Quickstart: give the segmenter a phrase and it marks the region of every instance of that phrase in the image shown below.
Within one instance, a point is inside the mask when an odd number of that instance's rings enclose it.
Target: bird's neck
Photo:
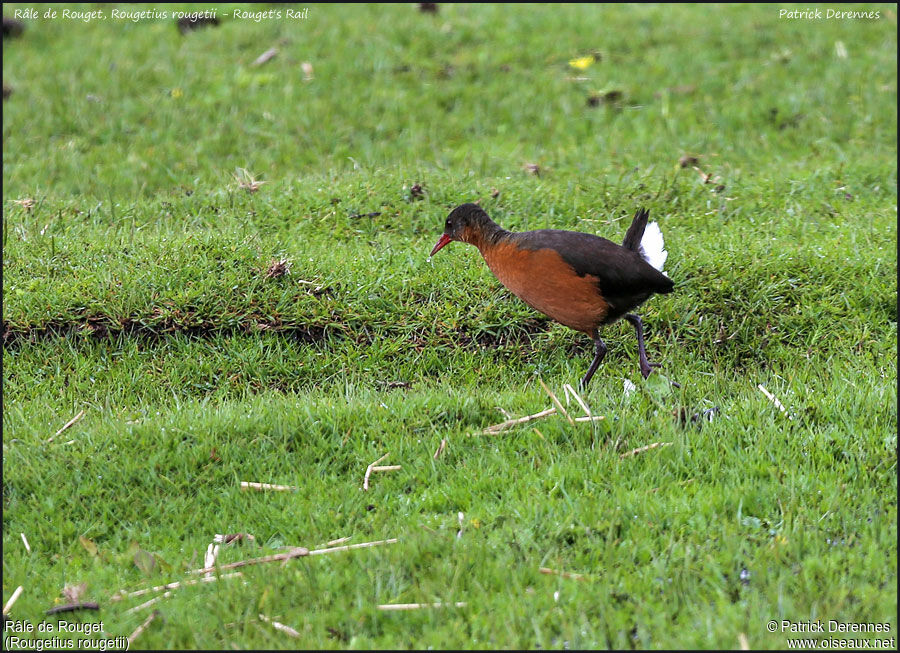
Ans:
[[[480,225],[476,228],[471,230],[467,241],[475,246],[480,250],[482,254],[492,249],[508,237],[511,234],[492,221]]]

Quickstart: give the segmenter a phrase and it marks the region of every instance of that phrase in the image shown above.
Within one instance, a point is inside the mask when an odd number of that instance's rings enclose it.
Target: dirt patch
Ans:
[[[169,318],[115,318],[107,316],[91,316],[71,321],[53,321],[30,328],[13,327],[7,321],[3,322],[3,348],[8,352],[43,340],[62,337],[75,337],[100,340],[123,336],[150,341],[158,341],[176,334],[199,339],[206,339],[221,335],[271,333],[280,335],[302,344],[312,344],[334,339],[348,339],[362,346],[370,346],[377,339],[388,337],[401,337],[407,340],[411,347],[422,350],[431,346],[452,344],[464,348],[497,349],[509,344],[528,343],[534,337],[549,330],[553,324],[551,320],[537,317],[492,332],[461,327],[436,339],[434,334],[416,331],[402,335],[380,332],[376,333],[364,324],[342,323],[335,315],[327,325],[309,324],[290,324],[247,316],[239,324],[226,326],[207,320],[186,321]]]
[[[177,333],[193,338],[204,339],[224,334],[270,332],[283,334],[305,344],[320,342],[334,334],[327,327],[316,325],[286,325],[261,321],[250,321],[235,327],[224,327],[208,322],[189,325],[181,324],[173,320],[154,321],[151,325],[139,319],[125,318],[114,323],[107,317],[91,317],[77,322],[53,322],[29,329],[13,329],[5,320],[3,324],[3,348],[11,352],[24,345],[32,344],[45,339],[76,336],[99,340],[121,336],[150,340],[159,340]]]

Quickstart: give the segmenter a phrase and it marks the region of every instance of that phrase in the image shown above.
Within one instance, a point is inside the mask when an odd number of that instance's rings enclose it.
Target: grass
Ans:
[[[887,623],[890,633],[831,637],[896,637],[897,582],[896,8],[880,4],[878,20],[789,21],[772,6],[442,6],[435,16],[409,6],[311,6],[307,21],[237,20],[220,5],[221,26],[180,35],[171,20],[138,22],[29,20],[23,37],[4,41],[3,177],[3,597],[24,586],[10,617],[39,624],[67,586],[88,583],[81,599],[101,602],[101,613],[70,613],[64,620],[101,621],[107,637],[130,635],[152,610],[126,611],[148,597],[111,603],[113,593],[187,578],[216,533],[253,533],[256,541],[222,548],[221,564],[351,536],[349,544],[398,537],[396,544],[243,568],[243,578],[175,590],[134,646],[168,648],[631,648],[680,648],[787,647],[790,633],[766,631],[768,620]],[[636,207],[645,205],[664,230],[676,292],[643,306],[650,357],[664,367],[644,382],[630,325],[613,325],[602,334],[611,350],[583,398],[604,421],[573,426],[556,415],[495,436],[478,434],[488,425],[550,407],[538,376],[557,392],[583,375],[592,356],[588,339],[542,317],[503,290],[473,249],[457,244],[426,260],[452,206],[477,199],[504,228],[573,228],[620,240]],[[382,613],[377,604],[466,601],[466,607]],[[365,467],[384,454],[402,470],[372,474],[370,491],[361,490]],[[294,485],[292,493],[241,492],[241,480]],[[254,194],[237,187],[237,167],[266,182]],[[297,629],[298,640],[257,619],[261,613]],[[601,59],[579,72],[567,62],[595,51]],[[251,62],[274,43],[280,53],[261,68]],[[47,439],[82,409],[86,416],[48,444]],[[758,388],[762,383],[794,418],[785,417]],[[267,275],[273,260],[289,260],[288,274]],[[624,459],[622,453],[658,442],[673,443]],[[584,581],[539,572],[541,567],[585,575]],[[689,417],[719,407],[711,423]],[[313,64],[313,80],[304,81],[302,62]],[[677,162],[693,154],[700,172]]]

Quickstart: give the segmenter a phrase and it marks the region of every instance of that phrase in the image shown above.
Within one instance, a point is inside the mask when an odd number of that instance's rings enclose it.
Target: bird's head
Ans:
[[[451,241],[459,241],[477,245],[482,242],[486,231],[499,229],[496,225],[478,204],[468,203],[459,206],[452,210],[446,219],[444,232],[431,252],[432,256]]]

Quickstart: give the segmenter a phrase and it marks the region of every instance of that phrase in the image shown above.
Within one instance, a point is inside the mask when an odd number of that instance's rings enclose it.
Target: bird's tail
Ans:
[[[636,213],[623,241],[623,247],[638,252],[640,247],[641,240],[648,220],[649,213],[645,208],[640,208]]]
[[[663,267],[668,255],[660,228],[656,222],[649,223],[641,240],[639,253],[650,265],[665,274]]]
[[[663,237],[657,222],[648,223],[649,211],[641,207],[635,215],[623,242],[623,246],[636,252],[650,265],[664,274],[663,269],[668,253],[665,249]]]

